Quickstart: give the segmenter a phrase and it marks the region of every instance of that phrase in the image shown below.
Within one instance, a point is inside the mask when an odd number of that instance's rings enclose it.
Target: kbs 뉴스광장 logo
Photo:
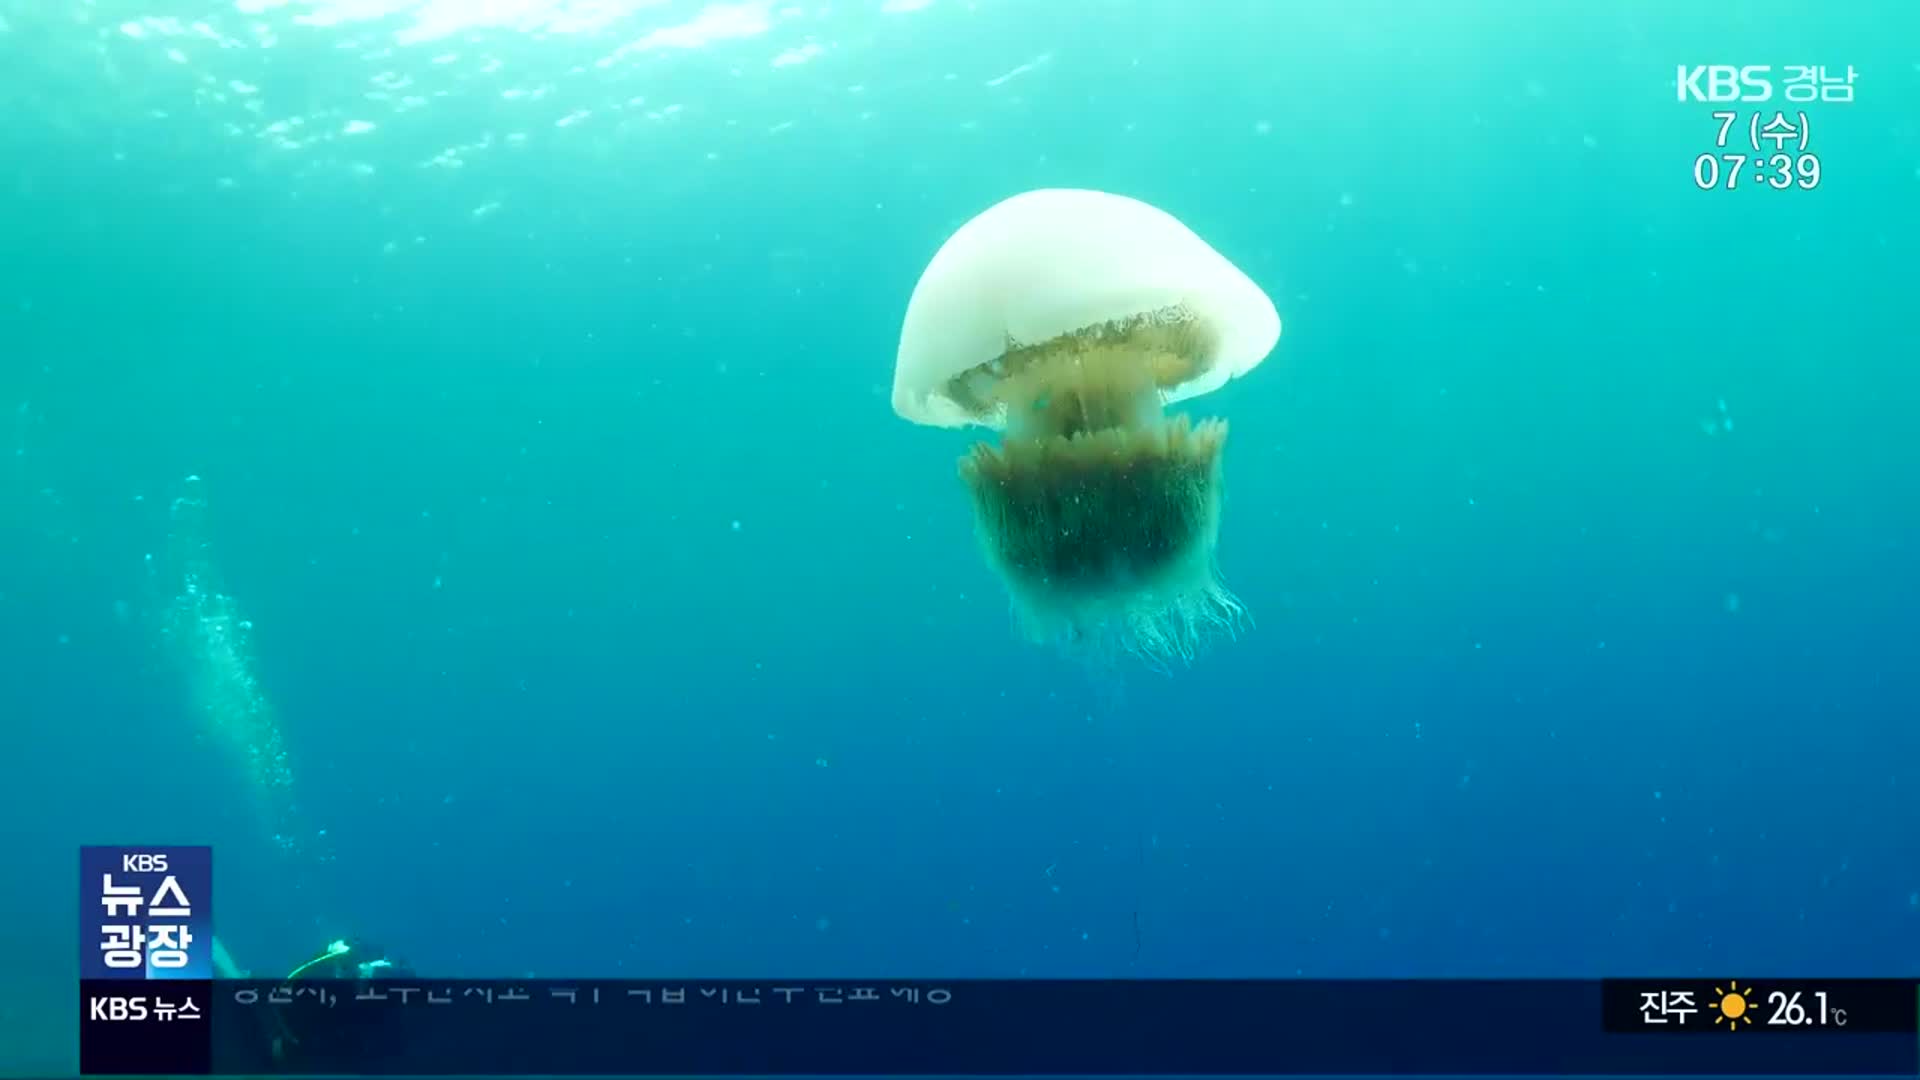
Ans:
[[[204,980],[212,978],[211,849],[205,846],[86,846],[81,849],[80,904],[82,980]]]

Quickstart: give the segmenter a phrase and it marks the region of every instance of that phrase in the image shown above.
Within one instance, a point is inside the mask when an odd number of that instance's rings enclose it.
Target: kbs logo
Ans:
[[[201,1019],[202,1007],[189,995],[174,1001],[159,997],[109,995],[88,997],[87,1022],[142,1022],[151,1019],[163,1022]]]
[[[117,997],[94,997],[89,999],[88,1020],[93,1021],[145,1021],[150,1015],[145,997]]]
[[[1701,65],[1695,66],[1679,65],[1677,80],[1677,100],[1681,102],[1726,103],[1757,103],[1769,101],[1774,94],[1769,65]]]
[[[208,847],[144,845],[136,846],[86,846],[81,849],[80,931],[82,979],[201,980],[212,978],[211,851]]]

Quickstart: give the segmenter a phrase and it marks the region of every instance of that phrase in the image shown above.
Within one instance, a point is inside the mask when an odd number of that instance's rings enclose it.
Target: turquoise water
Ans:
[[[277,4],[0,4],[0,689],[15,777],[0,800],[14,883],[0,890],[0,1055],[12,1069],[71,1070],[75,847],[83,842],[216,844],[216,922],[246,967],[291,968],[333,935],[366,934],[448,974],[1357,975],[1912,973],[1920,946],[1920,681],[1912,258],[1920,231],[1920,25],[1884,5],[1607,4],[1155,3]],[[1187,408],[1231,420],[1220,566],[1258,625],[1170,678],[1134,667],[1092,672],[1023,641],[976,542],[954,463],[975,436],[898,420],[886,397],[906,297],[944,237],[997,199],[1044,185],[1119,190],[1174,212],[1263,285],[1287,329],[1263,367]],[[1814,190],[1698,189],[1718,106],[1674,100],[1677,64],[1853,65],[1856,100],[1805,106],[1822,177]]]

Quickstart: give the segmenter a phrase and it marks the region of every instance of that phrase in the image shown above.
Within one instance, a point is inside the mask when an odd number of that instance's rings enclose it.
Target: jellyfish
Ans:
[[[1161,666],[1191,661],[1209,639],[1247,626],[1247,610],[1221,580],[1216,562],[1226,421],[1169,414],[1167,406],[1211,392],[1257,366],[1277,344],[1282,324],[1271,300],[1253,281],[1171,214],[1132,198],[1091,190],[1047,189],[1012,196],[959,227],[933,257],[910,297],[901,334],[892,393],[894,412],[915,424],[951,428],[979,426],[999,431],[1000,442],[980,441],[960,460],[960,472],[988,560],[1007,585],[1020,623],[1033,640],[1104,655],[1120,650]]]

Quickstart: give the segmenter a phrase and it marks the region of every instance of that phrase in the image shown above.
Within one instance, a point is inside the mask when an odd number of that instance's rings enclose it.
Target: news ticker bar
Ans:
[[[81,985],[81,1072],[95,1075],[504,1075],[773,1076],[1520,1075],[1915,1075],[1920,1072],[1920,984],[1910,980],[1676,980],[1605,981],[725,981],[697,982],[581,981],[87,981]]]

